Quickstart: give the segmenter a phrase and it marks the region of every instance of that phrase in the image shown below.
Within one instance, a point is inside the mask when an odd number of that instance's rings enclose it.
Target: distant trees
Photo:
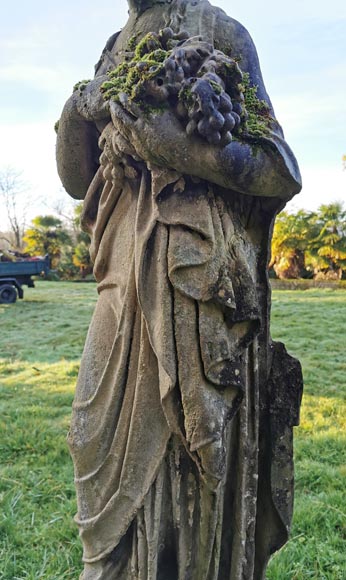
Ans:
[[[310,262],[315,271],[320,272],[327,272],[334,273],[338,278],[342,277],[344,271],[346,271],[346,212],[340,202],[327,205],[321,205],[318,212],[314,217],[313,224],[317,233],[316,237],[312,240],[310,252]]]
[[[82,230],[81,221],[83,206],[82,202],[74,207],[74,215],[72,221],[72,231],[73,245],[70,249],[69,256],[65,256],[71,260],[70,268],[75,270],[74,275],[79,274],[83,279],[87,275],[92,273],[92,264],[89,251],[90,242],[90,238],[88,234]],[[64,269],[64,263],[63,261],[60,267]]]
[[[271,265],[278,276],[282,278],[300,278],[305,270],[305,257],[308,246],[311,233],[310,221],[311,217],[311,213],[304,210],[299,210],[296,214],[291,214],[287,212],[283,212],[278,216],[276,220],[272,242],[272,252]]]
[[[32,256],[49,254],[51,261],[51,266],[61,278],[84,277],[92,272],[92,265],[89,253],[90,238],[81,228],[81,219],[83,204],[79,203],[73,207],[57,203],[53,210],[54,214],[40,215],[31,220],[30,226],[26,225],[27,210],[33,201],[32,195],[27,193],[27,186],[22,177],[22,172],[10,167],[0,168],[0,194],[1,220],[5,225],[6,231],[0,233],[0,252],[3,254],[9,251],[13,259],[24,257],[26,253]]]
[[[19,250],[23,247],[23,237],[25,225],[25,217],[27,204],[23,200],[23,195],[25,187],[21,172],[17,171],[11,167],[6,167],[0,171],[0,199],[4,208],[6,215],[11,236],[11,239],[6,239],[9,245]]]
[[[300,210],[295,213],[282,212],[277,218],[274,230],[272,245],[272,256],[270,265],[279,278],[315,277],[319,278],[340,279],[346,274],[346,212],[341,203],[336,202],[328,205],[321,205],[316,212]]]
[[[341,203],[336,202],[329,204],[321,205],[317,211],[300,210],[293,213],[282,211],[277,218],[272,239],[272,256],[269,266],[279,278],[311,278],[340,279],[346,276],[346,210]],[[17,217],[16,200],[8,202],[14,213],[12,234],[16,239],[16,247],[32,255],[44,255],[48,253],[52,262],[52,267],[61,278],[84,277],[92,273],[92,265],[89,252],[90,238],[81,228],[82,203],[76,205],[69,214],[59,217],[52,215],[38,216],[32,220],[31,225],[23,234],[23,227]],[[17,191],[16,174],[12,180],[1,180],[1,192]]]
[[[62,248],[66,245],[71,245],[72,241],[70,235],[64,227],[63,222],[58,218],[51,215],[45,216],[37,216],[32,220],[30,228],[26,230],[23,240],[26,245],[26,251],[32,255],[42,255],[49,254],[53,267],[57,267],[62,252]]]
[[[74,249],[72,260],[74,265],[79,268],[79,272],[82,278],[85,278],[86,275],[91,273],[92,269],[92,266],[90,258],[89,247],[90,244],[82,240],[77,245]]]
[[[78,204],[74,209],[74,214],[72,219],[64,220],[52,215],[38,216],[32,220],[31,225],[25,232],[23,239],[25,246],[25,251],[32,255],[42,255],[49,254],[51,261],[51,267],[56,270],[59,276],[63,278],[73,278],[79,276],[84,277],[92,272],[92,266],[89,253],[90,238],[81,228],[81,222],[82,204]]]

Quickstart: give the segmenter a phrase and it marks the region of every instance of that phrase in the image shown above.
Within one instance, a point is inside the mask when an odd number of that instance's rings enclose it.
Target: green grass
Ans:
[[[68,360],[79,359],[89,322],[96,298],[95,284],[91,283],[86,284],[65,282],[54,283],[46,282],[36,282],[36,289],[25,289],[25,301],[18,301],[13,305],[6,307],[0,304],[0,324],[2,331],[0,346],[0,357],[8,361],[20,360],[34,362],[57,362],[64,358]]]
[[[73,482],[73,471],[65,441],[79,361],[96,297],[95,284],[39,282],[36,288],[26,290],[25,300],[10,306],[0,305],[0,393],[0,580],[77,579],[81,569],[81,550],[76,528],[72,519],[76,509]],[[345,492],[346,470],[346,366],[345,362],[346,292],[339,290],[275,291],[273,297],[272,336],[285,342],[289,351],[302,360],[306,382],[301,425],[296,431],[296,491],[295,514],[291,540],[272,560],[268,572],[268,580],[346,580],[346,496]]]
[[[77,579],[80,569],[81,550],[72,518],[76,510],[72,467],[65,441],[70,415],[74,388],[79,366],[79,361],[96,297],[95,284],[58,283],[40,282],[36,288],[25,290],[25,300],[9,306],[0,305],[0,374],[1,378],[0,417],[0,503],[0,579],[5,580],[28,579]]]
[[[287,545],[273,558],[268,571],[268,580],[303,580],[307,579],[330,580],[346,580],[346,381],[346,294],[344,290],[325,290],[277,291],[273,293],[272,324],[272,334],[274,338],[285,342],[290,352],[301,360],[304,373],[305,388],[301,416],[301,426],[295,430],[295,449],[296,479],[295,510],[291,538]]]

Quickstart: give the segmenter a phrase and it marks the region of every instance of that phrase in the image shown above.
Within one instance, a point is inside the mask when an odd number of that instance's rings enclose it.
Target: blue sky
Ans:
[[[57,199],[66,199],[55,170],[55,136],[53,127],[76,81],[93,76],[93,65],[97,60],[108,37],[125,23],[127,16],[126,0],[70,1],[49,2],[41,0],[19,0],[2,6],[0,28],[0,168],[9,165],[22,171],[29,186],[26,194],[32,201],[29,217],[43,212],[47,213]],[[346,171],[342,171],[341,157],[346,151],[346,3],[342,0],[331,0],[327,3],[320,0],[291,0],[287,2],[248,0],[242,3],[220,0],[216,3],[245,26],[253,37],[259,54],[264,80],[287,139],[299,161],[304,181],[303,192],[290,204],[291,208],[304,207],[312,210],[322,203],[346,199]]]

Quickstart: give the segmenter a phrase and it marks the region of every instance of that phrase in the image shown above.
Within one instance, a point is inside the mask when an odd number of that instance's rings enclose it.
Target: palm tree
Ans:
[[[313,220],[314,229],[319,233],[312,238],[309,250],[309,260],[316,273],[321,272],[333,274],[340,279],[346,269],[346,213],[341,202],[334,202],[334,203],[320,206]]]
[[[292,214],[284,211],[277,217],[274,229],[272,244],[272,256],[269,266],[274,268],[275,272],[279,278],[298,278],[306,275],[305,255],[308,249],[310,240],[313,235],[312,224],[314,213],[303,210],[299,210],[296,214]]]
[[[26,244],[26,251],[33,255],[38,254],[42,255],[49,254],[52,262],[52,268],[56,267],[60,257],[63,245],[71,244],[71,239],[61,220],[51,215],[45,216],[37,216],[32,221],[32,227],[26,231],[23,239]]]

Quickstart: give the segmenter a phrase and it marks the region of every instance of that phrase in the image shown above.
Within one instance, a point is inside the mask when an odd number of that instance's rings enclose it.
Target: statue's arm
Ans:
[[[263,195],[290,198],[301,190],[301,176],[295,156],[286,141],[281,127],[276,119],[274,110],[263,80],[257,51],[254,43],[250,35],[243,25],[226,15],[226,21],[223,17],[223,26],[219,28],[225,39],[229,39],[232,46],[231,56],[239,59],[240,66],[244,73],[248,73],[250,86],[255,86],[257,90],[256,95],[259,100],[266,102],[272,119],[269,128],[268,135],[258,138],[258,145],[251,145],[249,153],[251,157],[258,157],[250,163],[254,170],[254,178],[260,187],[263,177],[268,186],[268,192]],[[275,193],[275,186],[276,182],[283,194]],[[269,170],[267,177],[257,174],[262,166],[261,174]],[[227,159],[228,151],[225,156],[221,154],[222,159]],[[232,167],[232,158],[229,163]],[[220,41],[221,48],[224,43]],[[213,10],[220,11],[217,7]]]
[[[93,81],[89,82],[83,91],[76,90],[65,105],[59,122],[56,151],[58,173],[65,189],[71,196],[77,199],[84,199],[88,188],[98,168],[100,151],[98,147],[98,139],[102,126],[109,117],[108,105],[102,99],[100,87],[105,77],[99,77]]]
[[[122,94],[121,105],[114,102],[110,105],[113,122],[135,148],[139,156],[148,163],[170,167],[180,172],[202,178],[229,189],[256,196],[278,197],[287,200],[301,190],[301,179],[296,159],[284,139],[280,125],[276,122],[274,112],[263,82],[256,50],[249,34],[241,24],[225,16],[216,15],[219,23],[220,35],[217,46],[227,54],[227,46],[232,47],[228,56],[240,59],[240,68],[249,75],[250,85],[257,86],[257,99],[266,101],[270,115],[272,119],[265,134],[255,139],[233,135],[233,140],[228,146],[211,145],[195,134],[188,136],[180,121],[168,110],[162,113],[143,114],[140,109]]]
[[[235,140],[225,147],[213,146],[196,136],[188,136],[178,119],[169,111],[148,116],[139,114],[130,103],[123,102],[123,106],[111,101],[110,106],[112,119],[119,132],[131,143],[140,157],[150,164],[172,168],[184,174],[189,174],[241,193],[258,196],[277,197],[288,200],[301,190],[301,180],[298,166],[294,156],[282,137],[273,135],[270,139],[263,140],[260,146]]]

